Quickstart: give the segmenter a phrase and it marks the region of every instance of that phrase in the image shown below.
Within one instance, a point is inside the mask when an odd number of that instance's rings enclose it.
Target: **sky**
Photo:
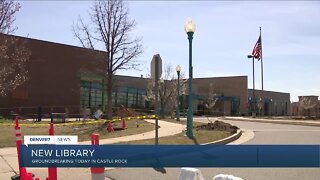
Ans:
[[[136,26],[130,35],[134,37],[141,37],[144,52],[138,59],[141,63],[140,71],[118,71],[117,74],[135,76],[146,75],[150,73],[150,63],[154,54],[160,54],[164,66],[168,65],[174,68],[179,64],[184,72],[188,75],[188,43],[187,36],[184,30],[184,24],[190,16],[196,25],[196,29],[193,39],[193,74],[195,78],[206,77],[235,76],[248,76],[248,88],[252,88],[252,59],[248,59],[246,55],[250,54],[259,36],[259,26],[262,30],[263,68],[264,74],[264,90],[284,92],[290,93],[292,101],[297,101],[300,95],[320,95],[320,2],[316,1],[179,1],[126,1],[129,11],[129,17],[135,20]],[[79,42],[73,35],[72,26],[80,16],[87,20],[93,1],[25,1],[19,1],[21,8],[17,14],[15,24],[18,28],[16,35],[77,46],[81,46]],[[261,89],[261,62],[255,61],[255,89]]]

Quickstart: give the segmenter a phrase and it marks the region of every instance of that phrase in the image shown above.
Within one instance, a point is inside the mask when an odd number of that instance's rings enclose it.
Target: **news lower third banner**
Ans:
[[[320,145],[156,145],[65,145],[31,145],[27,146],[23,145],[21,148],[21,163],[22,167],[320,167]]]

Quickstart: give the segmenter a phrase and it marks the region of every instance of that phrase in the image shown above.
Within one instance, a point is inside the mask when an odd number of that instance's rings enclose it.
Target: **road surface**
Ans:
[[[244,144],[320,144],[320,127],[304,126],[298,125],[276,124],[253,122],[243,122],[228,120],[223,120],[239,127],[242,129],[250,130],[254,132],[253,138],[243,143]],[[211,180],[216,174],[231,174],[242,178],[245,180],[312,180],[318,180],[320,176],[320,168],[199,168],[201,171],[205,179]],[[134,179],[145,180],[161,180],[159,179],[173,180],[178,178],[180,173],[180,168],[166,168],[162,169],[144,168],[122,168],[120,169],[114,169],[106,172],[106,176],[111,179],[120,180]],[[195,118],[194,121],[207,122],[207,120],[202,118]]]

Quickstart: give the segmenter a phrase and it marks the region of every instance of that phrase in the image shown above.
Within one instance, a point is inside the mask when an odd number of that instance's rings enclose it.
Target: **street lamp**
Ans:
[[[253,102],[252,113],[252,117],[255,117],[256,115],[256,111],[255,96],[255,78],[254,74],[255,76],[254,69],[254,58],[256,58],[252,55],[249,55],[246,57],[251,58],[252,58],[253,62]]]
[[[270,107],[271,110],[270,115],[272,116],[273,111],[272,107],[272,103],[273,99],[270,99],[271,104],[270,102],[271,109]]]
[[[165,95],[163,89],[165,89],[165,83],[164,78],[161,77],[159,81],[160,85],[159,91],[160,105],[160,117],[163,118],[164,116],[164,110],[163,103],[164,99],[163,99]]]
[[[258,106],[259,110],[259,115],[262,116],[262,110],[263,106],[262,97],[261,99],[260,97]]]
[[[179,101],[180,91],[179,93],[180,89],[180,74],[181,68],[178,64],[176,67],[177,76],[178,76],[177,91],[177,102],[176,117],[176,121],[180,121],[180,105]]]
[[[249,116],[250,112],[252,113],[252,104],[251,97],[249,97],[249,100],[248,113]],[[250,106],[250,110],[249,108]]]
[[[188,18],[186,23],[184,27],[186,32],[188,36],[189,44],[189,71],[188,90],[188,94],[189,94],[188,99],[188,103],[187,122],[187,130],[186,134],[189,138],[193,137],[193,130],[192,132],[193,126],[193,119],[192,100],[192,80],[193,72],[192,74],[193,69],[192,64],[192,43],[193,35],[195,31],[196,27],[191,18]]]

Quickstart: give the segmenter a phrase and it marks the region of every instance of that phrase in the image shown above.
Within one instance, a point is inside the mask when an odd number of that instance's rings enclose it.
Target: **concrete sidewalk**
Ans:
[[[301,120],[283,119],[271,119],[263,118],[255,117],[257,118],[247,117],[222,117],[218,119],[225,120],[243,121],[254,122],[270,123],[283,124],[301,125],[310,126],[319,126],[320,128],[320,121],[312,120]]]
[[[181,124],[173,123],[165,121],[160,121],[159,119],[158,125],[161,127],[158,129],[158,133],[159,137],[169,136],[174,135],[180,133],[187,128],[186,127],[186,126]],[[133,135],[122,137],[120,137],[108,139],[104,139],[100,140],[100,144],[111,144],[115,143],[133,141],[138,140],[151,139],[155,137],[155,130],[147,132],[140,134]],[[81,142],[78,144],[91,144],[91,141],[83,141],[85,142]],[[150,123],[155,123],[155,120],[153,119],[151,120],[144,120]]]
[[[2,180],[11,179],[11,175],[12,176],[19,172],[18,168],[17,151],[15,147],[8,148],[0,148],[0,179]],[[58,179],[67,179],[71,180],[73,179],[77,180],[86,179],[91,179],[91,174],[89,168],[58,168]],[[181,132],[186,129],[186,126],[181,124],[173,123],[165,121],[159,121],[159,127],[158,131],[159,137],[169,136],[177,134]],[[126,142],[135,140],[150,139],[155,137],[155,130],[145,133],[127,136],[108,139],[101,139],[99,144],[109,144],[121,142]],[[47,175],[47,168],[28,168],[28,172],[29,170],[42,180],[42,179],[46,179]],[[78,143],[81,144],[91,144],[91,140]],[[155,123],[155,120],[145,120],[151,123]]]

